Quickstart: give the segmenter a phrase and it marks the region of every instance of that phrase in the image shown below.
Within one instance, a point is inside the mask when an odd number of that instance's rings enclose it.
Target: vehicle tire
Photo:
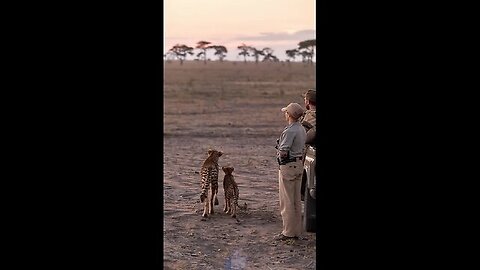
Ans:
[[[308,232],[316,232],[316,200],[313,198],[311,196],[308,188],[305,188],[304,195],[305,200],[304,201],[303,225],[303,226],[307,233]]]

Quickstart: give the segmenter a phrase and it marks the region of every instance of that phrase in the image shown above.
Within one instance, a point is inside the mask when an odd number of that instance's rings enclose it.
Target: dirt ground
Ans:
[[[210,62],[205,65],[200,62],[185,62],[182,66],[177,62],[165,63],[164,108],[164,199],[163,256],[165,269],[316,269],[316,234],[304,232],[300,240],[278,241],[272,238],[282,230],[282,222],[279,210],[278,187],[278,166],[275,159],[275,142],[286,124],[280,109],[292,101],[303,105],[302,91],[308,88],[315,88],[315,66],[298,63],[270,63]],[[238,222],[224,212],[223,170],[219,175],[219,205],[214,206],[215,214],[205,221],[200,220],[204,205],[200,203],[200,168],[210,147],[224,152],[219,161],[220,166],[231,166],[235,168],[233,174],[239,187],[239,205],[247,204],[247,210],[238,210]]]

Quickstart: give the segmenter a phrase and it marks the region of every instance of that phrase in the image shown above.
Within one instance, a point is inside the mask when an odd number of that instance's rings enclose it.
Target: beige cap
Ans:
[[[309,89],[308,91],[301,95],[304,97],[308,100],[314,102],[316,102],[316,90],[312,89]]]
[[[283,112],[287,111],[293,118],[297,119],[303,115],[304,111],[304,109],[297,103],[291,103],[286,107],[282,108],[281,111]]]

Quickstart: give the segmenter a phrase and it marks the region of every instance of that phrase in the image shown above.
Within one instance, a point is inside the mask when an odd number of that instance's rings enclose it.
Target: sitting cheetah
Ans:
[[[234,218],[236,218],[236,213],[237,205],[241,209],[246,209],[246,202],[244,207],[239,206],[238,203],[239,192],[238,187],[236,183],[232,174],[235,168],[231,167],[221,167],[225,174],[223,182],[223,186],[225,194],[225,203],[224,212],[231,215]]]

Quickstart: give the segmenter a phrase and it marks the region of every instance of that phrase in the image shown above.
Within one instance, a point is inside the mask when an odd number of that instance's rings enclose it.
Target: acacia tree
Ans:
[[[180,64],[183,65],[183,62],[186,58],[187,54],[193,55],[193,48],[185,45],[183,44],[176,44],[168,51],[173,54],[174,54],[176,58],[180,60]]]
[[[285,52],[288,58],[292,58],[292,61],[295,61],[295,57],[299,54],[299,51],[296,49],[292,49],[290,50],[286,50]]]
[[[306,50],[301,50],[300,52],[299,50],[299,55],[302,56],[302,61],[303,63],[308,62],[306,63],[310,62],[311,54]]]
[[[269,61],[278,62],[278,58],[272,54],[275,51],[268,47],[267,47],[262,50],[264,57],[262,61],[263,62]]]
[[[225,57],[227,52],[228,52],[226,47],[221,45],[213,45],[208,47],[211,48],[215,50],[215,52],[214,54],[220,59],[218,60],[222,62]]]
[[[251,55],[249,53],[251,47],[244,44],[243,44],[237,47],[240,51],[238,55],[243,56],[244,58],[244,63],[246,63],[246,57]]]
[[[302,41],[298,43],[299,48],[297,49],[306,51],[306,53],[304,53],[306,56],[309,63],[313,64],[313,57],[315,54],[316,40],[314,39],[311,40],[308,40]]]
[[[264,54],[263,50],[258,50],[255,48],[251,46],[250,45],[249,49],[251,53],[251,57],[252,55],[255,59],[255,63],[258,64],[258,62],[260,55],[264,55]]]
[[[199,57],[203,56],[204,62],[205,65],[206,63],[206,51],[211,47],[207,46],[212,43],[211,42],[205,41],[200,41],[196,43],[198,44],[196,45],[198,46],[194,47],[201,50],[201,52],[197,54],[197,57]]]

